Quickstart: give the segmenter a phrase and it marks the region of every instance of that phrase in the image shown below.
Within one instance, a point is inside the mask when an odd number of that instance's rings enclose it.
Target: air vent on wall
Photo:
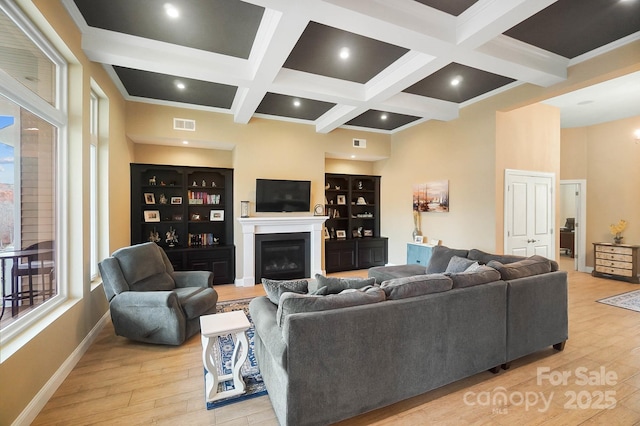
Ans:
[[[354,137],[353,142],[353,147],[358,148],[366,148],[366,140],[364,139],[355,139]]]
[[[195,120],[186,119],[178,118],[174,118],[173,121],[173,129],[176,130],[195,131],[196,127],[196,124]]]

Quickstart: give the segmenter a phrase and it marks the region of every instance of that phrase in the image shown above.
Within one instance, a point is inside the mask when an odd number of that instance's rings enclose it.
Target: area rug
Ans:
[[[597,300],[597,302],[635,311],[640,312],[640,289],[632,291],[609,297],[603,299]]]
[[[249,345],[249,349],[247,359],[241,368],[241,372],[246,386],[246,391],[244,394],[212,402],[206,402],[207,408],[209,410],[263,395],[267,393],[262,377],[260,374],[254,351],[254,341],[255,329],[249,311],[248,306],[251,299],[242,299],[238,300],[217,303],[217,313],[243,310],[247,316],[251,324],[250,329],[246,332]],[[218,344],[214,346],[214,353],[217,360],[223,359],[221,363],[217,363],[218,374],[231,374],[231,360],[235,345],[232,335],[218,337]],[[218,384],[219,391],[229,390],[234,388],[233,381],[226,381]]]

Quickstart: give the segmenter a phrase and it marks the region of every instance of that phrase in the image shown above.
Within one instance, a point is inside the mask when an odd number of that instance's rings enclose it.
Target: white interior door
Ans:
[[[540,255],[551,259],[555,259],[555,237],[554,233],[555,203],[553,192],[555,185],[555,175],[550,173],[510,170],[505,170],[505,253],[524,256]]]

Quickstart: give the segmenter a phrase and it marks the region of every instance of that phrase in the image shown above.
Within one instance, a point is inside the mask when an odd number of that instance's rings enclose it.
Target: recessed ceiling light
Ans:
[[[341,59],[345,59],[349,58],[350,54],[350,50],[346,47],[344,47],[340,49],[339,55]]]
[[[384,113],[383,113],[380,118],[383,120],[386,120],[388,117],[388,115]]]
[[[457,76],[452,79],[450,83],[452,86],[456,86],[460,84],[462,80],[462,77]]]
[[[190,143],[186,140],[184,140],[181,142],[185,145],[188,145]]]
[[[165,13],[170,17],[172,18],[176,18],[179,17],[179,10],[174,6],[168,3],[164,4]]]
[[[178,89],[182,90],[186,88],[186,85],[183,83],[179,81],[178,80],[175,84]]]
[[[301,104],[300,100],[296,99],[293,102],[294,107],[299,107]]]
[[[578,102],[577,105],[586,105],[590,104],[594,102],[593,100],[586,100],[584,101]]]
[[[35,127],[29,127],[24,129],[26,131],[39,131],[39,128]]]
[[[356,155],[351,155],[350,157],[351,159],[355,159],[356,157]]]

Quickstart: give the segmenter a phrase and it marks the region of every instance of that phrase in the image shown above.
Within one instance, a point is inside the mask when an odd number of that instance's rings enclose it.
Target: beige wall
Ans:
[[[69,62],[70,83],[69,92],[69,151],[67,160],[69,164],[68,186],[66,192],[70,194],[66,208],[69,216],[65,228],[69,230],[68,235],[57,237],[66,239],[70,251],[61,255],[59,260],[70,272],[66,275],[59,275],[60,285],[68,285],[71,299],[56,312],[56,319],[51,323],[39,323],[25,332],[24,336],[3,346],[3,361],[0,365],[0,425],[10,425],[25,410],[49,380],[51,380],[107,311],[108,307],[102,286],[92,286],[89,279],[88,238],[88,188],[89,118],[87,114],[91,77],[100,87],[106,96],[107,111],[102,112],[108,119],[109,125],[101,130],[101,138],[109,140],[102,149],[100,162],[104,170],[103,178],[108,175],[108,182],[104,182],[107,193],[103,199],[111,201],[102,207],[104,223],[119,224],[111,227],[103,225],[105,245],[102,249],[103,254],[113,247],[124,245],[129,240],[129,178],[128,163],[131,158],[131,144],[127,143],[124,133],[125,112],[123,99],[102,67],[87,60],[80,48],[80,34],[59,1],[41,0],[34,2],[19,0],[17,2]]]
[[[288,122],[254,118],[248,125],[235,124],[231,115],[130,102],[127,106],[127,114],[138,119],[127,122],[127,133],[133,140],[143,140],[147,143],[164,143],[169,139],[180,141],[186,137],[200,146],[211,146],[217,149],[171,148],[163,146],[135,144],[135,162],[222,167],[234,168],[234,212],[240,212],[240,201],[249,199],[251,214],[255,216],[255,182],[257,178],[292,179],[310,180],[312,184],[311,193],[311,205],[324,202],[324,175],[326,171],[325,158],[326,152],[344,156],[353,155],[363,155],[384,158],[390,155],[390,136],[385,134],[338,129],[328,134],[317,134],[313,126]],[[234,225],[236,252],[236,278],[242,278],[243,258],[243,245],[241,228],[237,220]],[[372,167],[363,162],[357,162],[349,166],[343,161],[326,160],[331,170],[356,170],[370,172]],[[196,132],[188,132],[172,130],[173,117],[196,119]],[[367,138],[367,149],[352,148],[352,138]]]
[[[640,166],[640,145],[634,141],[633,131],[640,128],[640,116],[633,117],[587,127],[562,129],[562,179],[587,179],[586,262],[587,266],[593,266],[593,242],[612,242],[612,237],[609,232],[609,225],[621,219],[628,220],[627,229],[623,232],[624,244],[640,244]]]

